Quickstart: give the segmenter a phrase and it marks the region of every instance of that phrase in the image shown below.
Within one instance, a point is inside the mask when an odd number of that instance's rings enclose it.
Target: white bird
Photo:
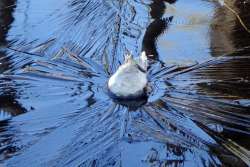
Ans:
[[[135,59],[132,58],[132,55],[127,55],[125,56],[125,60],[124,62],[110,78],[108,82],[108,87],[111,93],[115,95],[116,97],[121,98],[134,98],[144,96],[146,93],[146,89],[148,81],[147,76],[147,70],[148,62],[145,52],[142,52],[141,56],[139,58]]]

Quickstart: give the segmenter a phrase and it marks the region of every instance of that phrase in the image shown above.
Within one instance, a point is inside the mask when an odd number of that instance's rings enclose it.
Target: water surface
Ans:
[[[171,5],[157,1],[136,1],[132,0],[120,1],[108,1],[54,0],[5,0],[0,2],[0,92],[0,164],[7,166],[185,166],[250,166],[250,111],[249,58],[250,35],[230,11],[215,1],[170,1]],[[106,84],[109,77],[123,61],[125,54],[130,52],[135,56],[139,55],[142,49],[154,53],[148,74],[152,91],[147,101],[137,102],[133,106],[118,103],[107,95]],[[231,1],[229,5],[238,12],[246,25],[250,27],[248,10],[249,12],[250,4]],[[162,35],[154,42],[151,37],[154,33]]]

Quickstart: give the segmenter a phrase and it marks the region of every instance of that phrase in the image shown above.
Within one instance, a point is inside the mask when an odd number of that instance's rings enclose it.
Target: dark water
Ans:
[[[215,1],[196,0],[170,1],[172,5],[166,4],[161,1],[136,1],[130,0],[118,1],[108,0],[104,1],[98,0],[87,1],[77,0],[0,0],[0,166],[108,166],[200,166],[250,166],[250,160],[250,48],[250,35],[242,26],[232,12]],[[123,61],[124,55],[129,52],[138,57],[142,49],[153,55],[149,72],[149,78],[152,91],[147,101],[136,101],[133,106],[121,104],[107,96],[106,84],[109,77]],[[231,1],[227,2],[241,17],[246,26],[250,28],[249,15],[250,1]],[[155,40],[156,34],[161,36]]]

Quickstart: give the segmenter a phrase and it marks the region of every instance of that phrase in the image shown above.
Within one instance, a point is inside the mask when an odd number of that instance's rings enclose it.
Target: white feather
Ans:
[[[147,69],[147,58],[144,52],[142,54],[139,59],[139,60],[136,61],[132,59],[132,56],[126,56],[125,61],[125,63],[121,65],[118,69],[111,77],[108,82],[108,86],[109,90],[117,96],[123,96],[121,97],[132,96],[136,96],[142,94],[147,84],[147,74],[143,72],[138,69],[138,65],[145,70]]]

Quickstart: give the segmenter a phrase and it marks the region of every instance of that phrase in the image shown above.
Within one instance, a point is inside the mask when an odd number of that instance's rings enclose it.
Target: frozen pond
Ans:
[[[250,28],[250,1],[241,2],[233,0],[222,5],[215,0],[171,0],[167,1],[133,0],[1,0],[0,5],[0,166],[14,167],[41,166],[70,166],[74,167],[103,166],[143,167],[172,166],[198,167],[205,166],[238,166],[242,167],[250,165],[250,34],[245,28]],[[108,96],[106,85],[109,77],[123,61],[125,54],[131,53],[136,57],[145,49],[151,60],[148,75],[152,91],[147,100],[130,102],[115,101]]]

